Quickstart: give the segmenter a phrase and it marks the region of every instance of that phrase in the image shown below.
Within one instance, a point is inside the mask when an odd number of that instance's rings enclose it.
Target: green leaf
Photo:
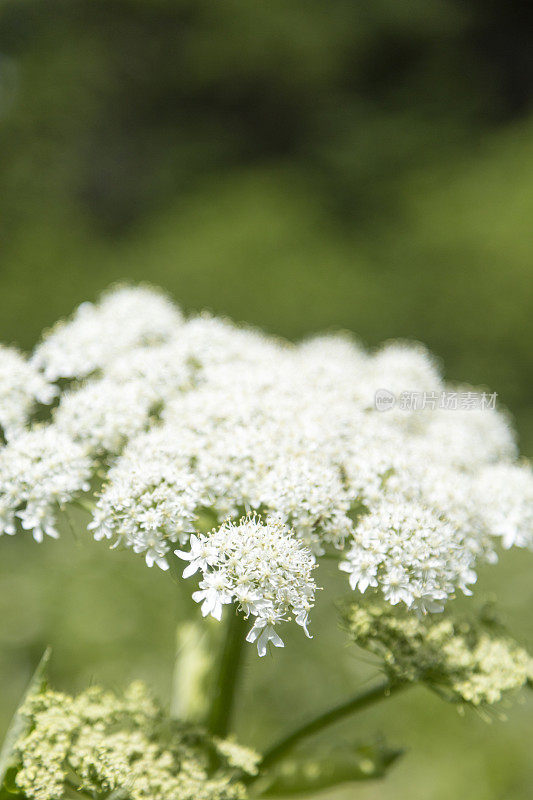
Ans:
[[[9,727],[0,751],[0,800],[4,800],[4,797],[8,797],[12,800],[16,800],[15,789],[12,770],[15,765],[13,751],[16,742],[26,732],[27,722],[20,712],[21,707],[30,695],[40,690],[44,682],[46,669],[50,658],[51,650],[47,647],[29,683],[22,699]]]
[[[330,753],[309,753],[286,758],[275,768],[256,783],[261,796],[267,797],[309,794],[343,783],[365,781],[382,777],[390,766],[399,758],[404,750],[392,749],[380,742],[347,750],[338,749]]]

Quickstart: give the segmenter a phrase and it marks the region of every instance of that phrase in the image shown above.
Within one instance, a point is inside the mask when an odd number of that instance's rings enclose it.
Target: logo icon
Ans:
[[[376,391],[374,400],[375,404],[376,411],[385,411],[389,410],[394,407],[396,400],[395,395],[387,389],[380,389]]]

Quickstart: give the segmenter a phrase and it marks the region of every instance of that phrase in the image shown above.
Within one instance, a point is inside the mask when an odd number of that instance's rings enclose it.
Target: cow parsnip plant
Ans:
[[[322,336],[294,345],[209,315],[186,318],[164,295],[148,287],[117,287],[95,304],[85,303],[47,333],[29,357],[8,346],[0,349],[0,533],[58,537],[57,518],[76,505],[87,514],[87,530],[98,540],[135,551],[150,566],[188,582],[201,615],[180,632],[183,643],[172,706],[180,721],[163,712],[138,684],[119,696],[94,687],[75,698],[49,690],[40,672],[18,712],[0,758],[1,797],[53,800],[70,797],[193,800],[216,800],[313,791],[339,782],[380,776],[399,754],[380,744],[324,756],[305,745],[314,733],[414,683],[423,682],[449,701],[484,709],[530,682],[532,659],[492,619],[456,620],[444,609],[457,592],[471,596],[478,563],[496,563],[498,548],[533,546],[533,476],[530,465],[519,459],[513,432],[504,414],[488,403],[475,408],[471,389],[445,385],[435,361],[421,346],[393,342],[370,354],[347,335]],[[352,599],[342,605],[342,624],[349,638],[381,658],[383,679],[293,731],[260,756],[229,737],[243,654],[252,646],[262,658],[270,649],[283,647],[283,629],[293,623],[312,637],[312,609],[319,598],[316,569],[322,559],[336,560]],[[219,655],[201,649],[201,616],[222,622]],[[454,393],[466,400],[462,408],[451,408],[442,400]],[[422,408],[405,401],[411,392],[429,399]],[[381,411],[375,397],[403,398]],[[203,697],[198,696],[206,672],[212,677]]]

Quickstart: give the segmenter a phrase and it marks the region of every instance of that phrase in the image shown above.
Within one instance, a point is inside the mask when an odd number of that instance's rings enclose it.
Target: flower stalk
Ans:
[[[262,773],[280,760],[301,741],[314,735],[344,718],[392,696],[409,684],[405,682],[395,682],[387,678],[375,685],[358,693],[347,701],[334,707],[303,724],[281,739],[265,752],[259,768]]]
[[[240,676],[244,657],[243,649],[247,628],[247,624],[242,615],[236,613],[233,609],[229,608],[225,624],[226,628],[222,643],[218,664],[213,675],[211,704],[207,722],[208,730],[214,735],[223,737],[229,732],[232,721],[236,696],[236,691]]]

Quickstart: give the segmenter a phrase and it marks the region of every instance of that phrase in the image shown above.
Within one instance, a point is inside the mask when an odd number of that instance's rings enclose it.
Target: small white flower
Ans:
[[[191,533],[190,540],[191,551],[187,552],[182,550],[175,550],[174,552],[178,557],[191,562],[184,570],[182,577],[187,578],[193,575],[199,570],[205,572],[207,568],[216,564],[219,557],[216,546],[207,539],[202,539]]]
[[[349,561],[344,561],[339,564],[339,570],[349,573],[349,581],[350,587],[354,590],[358,589],[362,594],[370,587],[378,587],[377,577],[379,560],[374,556],[364,551],[357,553],[357,551],[352,551],[352,556]]]
[[[155,564],[165,571],[169,569],[169,565],[166,556],[169,549],[167,544],[161,539],[151,533],[146,537],[137,534],[133,543],[133,548],[134,552],[144,554],[147,566],[151,567]]]
[[[200,590],[193,593],[193,601],[202,603],[201,610],[202,616],[210,615],[220,622],[222,615],[222,609],[223,605],[232,602],[232,596],[229,589],[226,577],[220,572],[208,573],[200,583]]]
[[[415,600],[414,606],[419,615],[424,615],[428,613],[443,613],[447,596],[446,592],[438,592],[436,591],[432,594],[422,595]]]
[[[55,539],[59,538],[59,534],[55,526],[52,514],[49,508],[45,506],[31,506],[15,514],[21,520],[21,527],[25,530],[31,530],[35,541],[41,543],[46,535]]]
[[[308,620],[309,613],[308,609],[304,608],[298,612],[295,617],[295,622],[302,627],[307,638],[314,638],[309,632],[308,627],[309,618]]]
[[[409,587],[409,580],[406,572],[400,567],[394,567],[383,576],[384,594],[385,598],[391,605],[395,605],[402,601],[409,607],[413,604],[413,594]]]
[[[271,642],[276,647],[280,648],[284,647],[284,643],[267,619],[259,618],[255,621],[254,625],[247,635],[246,640],[251,643],[257,642],[257,648],[259,656],[262,657],[266,655],[268,643]]]

